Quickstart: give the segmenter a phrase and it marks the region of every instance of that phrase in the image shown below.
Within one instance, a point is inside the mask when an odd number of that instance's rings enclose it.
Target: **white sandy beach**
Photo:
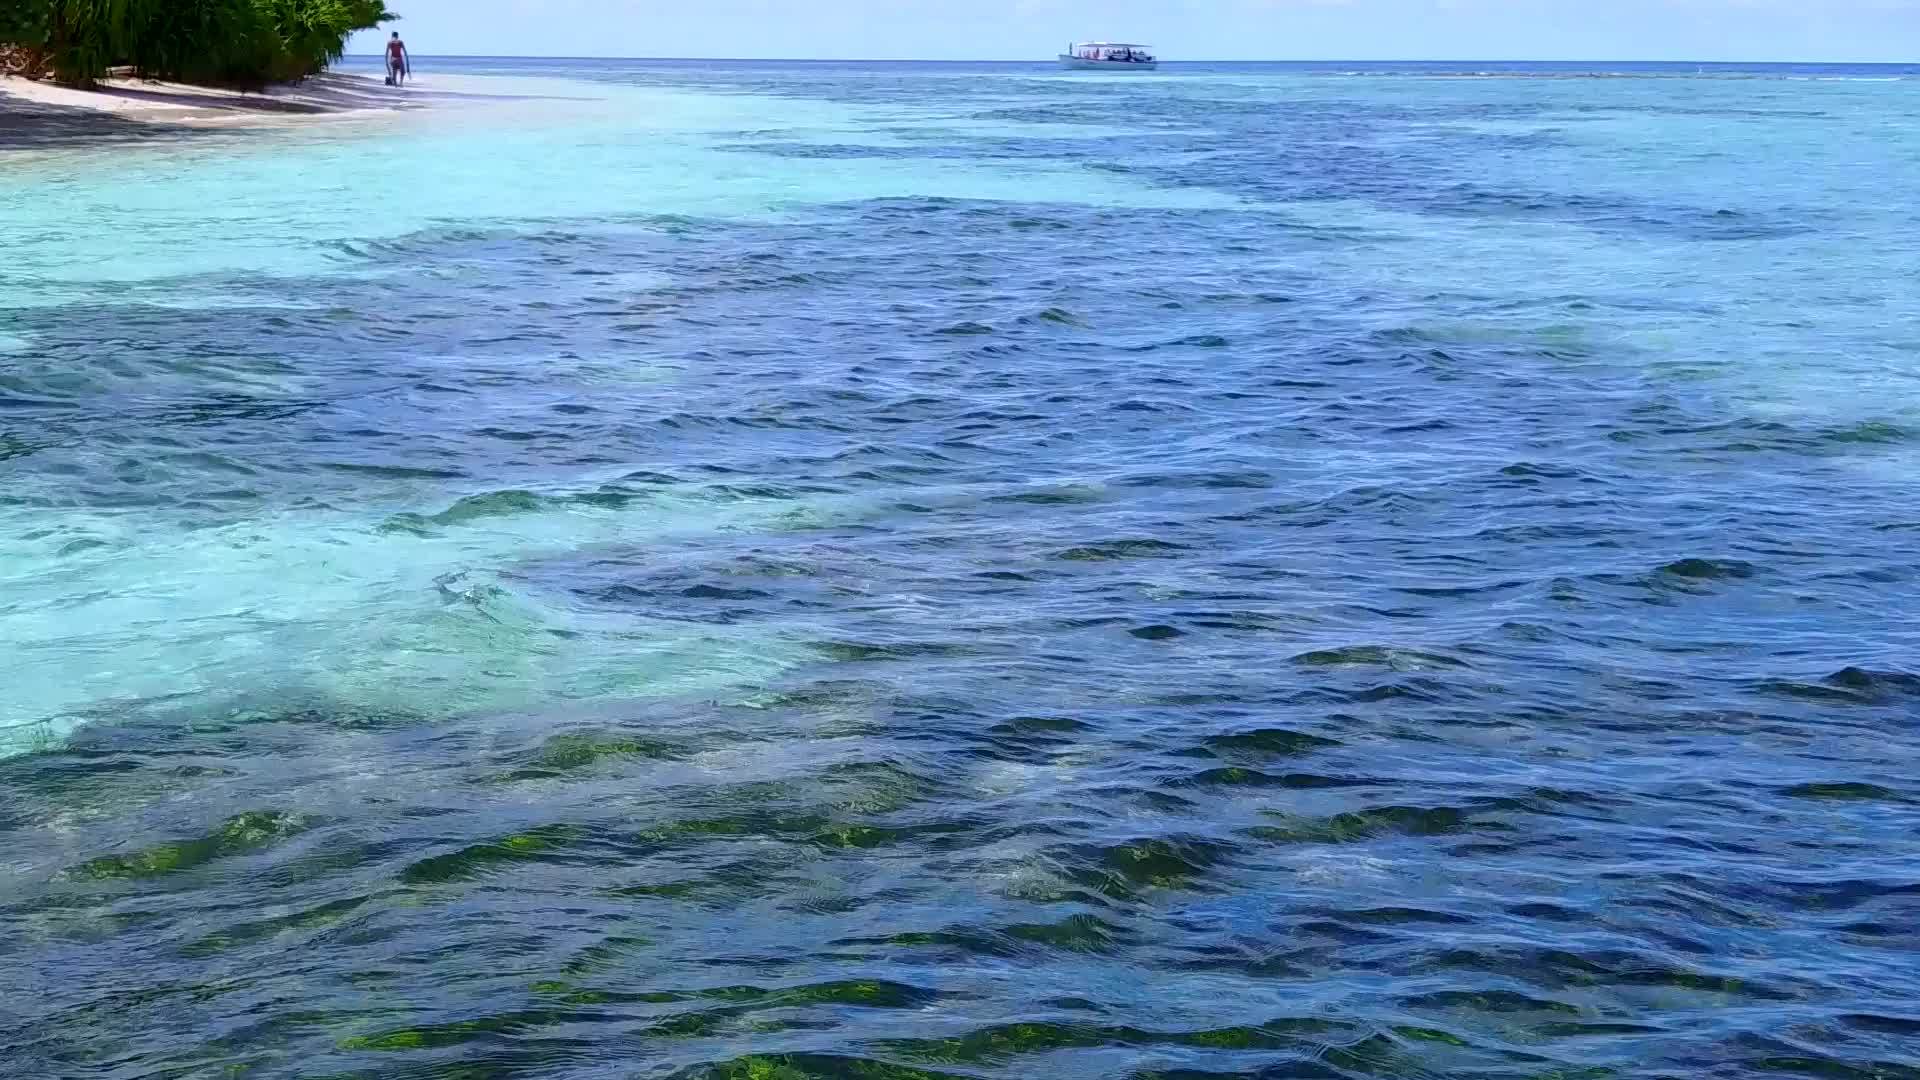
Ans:
[[[299,83],[250,92],[132,79],[115,79],[102,82],[96,90],[75,90],[47,82],[15,77],[0,78],[0,94],[11,100],[0,102],[0,112],[17,107],[89,111],[129,119],[142,119],[168,123],[228,123],[252,117],[280,117],[290,114],[312,115],[416,107],[426,100],[419,87],[397,91],[367,76],[327,73]]]
[[[386,86],[374,76],[330,72],[293,84],[251,92],[133,79],[108,79],[92,90],[78,90],[13,76],[0,77],[0,149],[58,145],[97,138],[137,138],[179,129],[273,126],[329,119],[348,119],[447,106],[495,104],[529,97],[515,81],[481,76],[436,75],[397,89]]]

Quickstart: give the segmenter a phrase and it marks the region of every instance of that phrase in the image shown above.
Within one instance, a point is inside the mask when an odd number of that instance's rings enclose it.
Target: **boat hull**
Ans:
[[[1068,70],[1109,72],[1114,73],[1139,73],[1155,71],[1158,66],[1157,61],[1134,62],[1091,60],[1063,54],[1058,57],[1062,67]]]

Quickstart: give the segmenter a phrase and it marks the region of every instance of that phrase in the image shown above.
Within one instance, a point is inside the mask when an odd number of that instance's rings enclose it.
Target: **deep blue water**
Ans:
[[[82,1078],[1469,1078],[1920,1078],[1919,490],[1920,68],[1690,65],[1185,65],[1119,81],[1019,65],[420,60],[429,111],[0,152],[0,862],[0,1074]]]

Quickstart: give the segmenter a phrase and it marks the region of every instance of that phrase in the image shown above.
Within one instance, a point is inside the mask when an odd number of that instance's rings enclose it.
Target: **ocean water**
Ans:
[[[1005,65],[422,60],[433,109],[248,130],[176,130],[0,148],[0,1074],[60,1078],[1347,1078],[1920,1078],[1920,273],[1920,68],[1609,65],[1178,65],[1124,80]]]

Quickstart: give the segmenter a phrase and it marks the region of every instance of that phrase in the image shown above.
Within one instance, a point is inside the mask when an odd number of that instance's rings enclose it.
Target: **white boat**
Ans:
[[[1148,46],[1114,42],[1086,42],[1071,44],[1067,52],[1060,54],[1058,58],[1063,67],[1072,70],[1131,73],[1155,71],[1159,63]]]

